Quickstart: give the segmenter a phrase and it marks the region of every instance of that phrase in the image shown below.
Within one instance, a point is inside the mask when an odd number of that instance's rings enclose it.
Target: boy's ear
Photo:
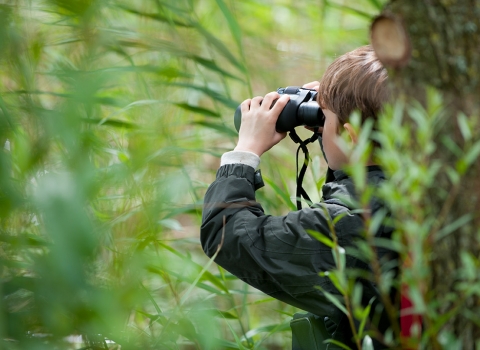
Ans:
[[[348,133],[353,143],[356,144],[358,139],[358,137],[357,133],[354,129],[352,125],[350,123],[346,123],[343,125],[345,129]]]

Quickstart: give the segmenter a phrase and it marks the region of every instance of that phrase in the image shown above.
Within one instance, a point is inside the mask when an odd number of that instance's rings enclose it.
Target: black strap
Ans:
[[[296,154],[296,199],[297,209],[300,210],[302,209],[301,199],[302,197],[307,201],[311,203],[311,201],[308,195],[304,189],[302,185],[303,181],[309,162],[309,152],[306,146],[310,143],[315,142],[318,138],[318,133],[316,132],[309,138],[302,141],[296,132],[293,129],[289,134],[292,141],[299,144]],[[300,149],[304,152],[304,161],[300,173],[298,170],[298,158]]]

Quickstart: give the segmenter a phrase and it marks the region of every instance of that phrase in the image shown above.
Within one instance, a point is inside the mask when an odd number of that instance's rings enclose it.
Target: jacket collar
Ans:
[[[355,190],[353,180],[348,174],[341,170],[332,171],[329,167],[327,174],[326,183],[322,188],[323,200],[333,203],[350,206],[351,203],[355,202]],[[374,165],[372,166],[367,166],[367,181],[371,182],[377,179],[381,180],[386,179],[380,166]]]

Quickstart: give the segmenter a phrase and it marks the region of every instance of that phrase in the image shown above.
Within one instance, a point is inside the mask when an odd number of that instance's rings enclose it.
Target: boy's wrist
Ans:
[[[257,148],[259,147],[251,146],[253,147],[248,146],[248,144],[246,145],[239,142],[233,151],[245,152],[249,152],[254,154],[258,156],[260,158],[263,153]],[[251,141],[250,143],[252,143]]]
[[[260,163],[260,157],[255,153],[250,151],[244,150],[236,150],[224,153],[221,158],[221,166],[229,164],[244,164],[250,166],[255,169],[257,168]]]

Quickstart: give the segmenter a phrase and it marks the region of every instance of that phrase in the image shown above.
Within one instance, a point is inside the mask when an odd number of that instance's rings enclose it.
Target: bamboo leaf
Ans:
[[[336,340],[332,339],[328,339],[323,342],[323,343],[328,344],[333,344],[342,348],[343,349],[348,350],[352,350],[351,348],[344,344]]]
[[[4,234],[0,234],[0,242],[4,242],[10,244],[24,248],[31,247],[41,247],[48,246],[50,243],[38,236],[33,234],[27,233],[16,235]]]
[[[289,210],[293,210],[294,211],[296,210],[296,206],[293,204],[287,191],[282,189],[274,182],[269,178],[265,176],[263,176],[264,181],[271,187],[277,195],[277,196],[281,198],[285,205],[286,204],[289,208]]]
[[[184,71],[172,66],[167,66],[143,65],[138,66],[131,65],[127,66],[110,67],[97,70],[91,72],[102,73],[154,73],[162,77],[173,78],[179,78],[177,77],[186,78],[192,78],[195,76],[193,74],[187,73]]]
[[[333,249],[335,246],[333,240],[326,236],[316,231],[307,229],[306,232],[310,235],[316,239],[320,242],[328,247]]]
[[[267,332],[267,333],[271,334],[284,331],[288,331],[290,330],[290,326],[289,321],[283,323],[270,325],[266,326],[262,326],[248,331],[241,339],[243,341],[252,340],[253,337],[258,334]]]
[[[222,12],[227,20],[228,25],[231,32],[240,51],[242,47],[241,39],[242,35],[241,34],[241,29],[238,23],[231,12],[228,8],[223,0],[216,0],[217,3]]]
[[[208,43],[214,46],[220,54],[226,58],[233,65],[239,69],[242,73],[246,73],[246,69],[242,63],[238,59],[232,55],[231,51],[218,39],[206,30],[202,25],[198,23],[194,23],[195,27],[200,34],[204,36]]]
[[[465,225],[473,219],[473,215],[470,213],[462,216],[453,222],[444,227],[438,231],[436,237],[434,239],[439,240],[445,237],[456,230]]]
[[[186,57],[203,66],[207,68],[212,71],[219,73],[222,76],[231,78],[241,82],[244,82],[244,80],[232,74],[221,68],[216,64],[214,60],[207,59],[196,55],[187,55]]]
[[[146,13],[121,4],[116,4],[117,7],[129,13],[148,18],[169,24],[173,24],[180,27],[183,27],[190,28],[194,26],[190,23],[171,18],[158,13]]]
[[[82,121],[89,124],[100,125],[98,126],[103,125],[116,127],[130,129],[134,129],[138,128],[138,126],[132,123],[124,121],[112,119],[104,119],[86,118],[82,118]]]
[[[380,11],[381,9],[382,11],[383,6],[379,0],[369,0],[369,1],[376,9]]]
[[[235,340],[236,344],[238,347],[238,349],[245,350],[247,349],[243,346],[243,345],[241,341],[229,323],[226,323],[230,330]]]
[[[175,249],[161,242],[157,242],[157,244],[179,257],[193,267],[197,269],[199,278],[198,277],[198,281],[202,277],[209,281],[214,285],[228,294],[229,290],[225,286],[220,279],[216,277],[205,268],[197,264],[183,254],[179,252]],[[211,264],[211,260],[210,258],[207,264],[209,267]]]
[[[225,311],[217,310],[218,309],[213,309],[212,311],[222,317],[226,319],[238,319],[238,316],[235,315],[229,312]]]
[[[338,9],[342,11],[349,12],[367,20],[371,20],[373,16],[372,14],[357,9],[349,6],[337,4],[329,1],[327,6]]]
[[[468,123],[468,119],[464,113],[459,113],[457,117],[457,122],[460,130],[465,141],[469,141],[472,137],[472,132],[470,127]]]
[[[470,148],[464,158],[465,160],[466,165],[469,166],[475,162],[478,158],[480,154],[480,141],[478,141]]]
[[[348,312],[344,305],[342,303],[339,297],[336,296],[322,289],[321,287],[317,286],[315,287],[320,290],[321,290],[324,296],[331,302],[341,311],[346,315],[348,315]]]
[[[360,318],[360,323],[358,331],[358,336],[361,337],[362,337],[365,327],[367,321],[370,313],[372,303],[373,303],[374,298],[372,298],[369,304],[363,311]]]
[[[233,130],[222,124],[209,122],[205,121],[195,121],[197,122],[193,122],[193,124],[202,126],[208,128],[213,129],[221,133],[231,137],[235,137],[239,135]]]
[[[239,102],[233,100],[228,97],[223,95],[218,92],[203,86],[196,85],[188,83],[174,82],[168,82],[170,83],[165,83],[166,85],[186,88],[202,92],[203,93],[213,99],[221,103],[230,108],[235,109],[239,106]]]
[[[206,116],[218,118],[220,117],[220,114],[214,111],[204,108],[190,105],[186,103],[173,103],[177,106],[183,109],[188,111]]]
[[[374,350],[373,343],[373,342],[370,336],[366,335],[364,339],[363,338],[362,346],[362,350]]]

